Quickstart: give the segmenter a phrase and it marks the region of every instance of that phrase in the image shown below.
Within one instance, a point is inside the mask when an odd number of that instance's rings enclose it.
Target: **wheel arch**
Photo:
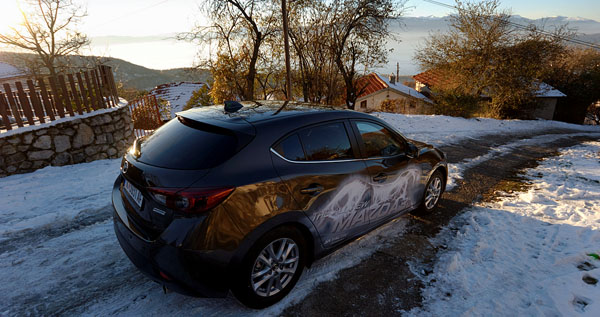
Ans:
[[[320,238],[313,224],[304,213],[299,211],[291,211],[276,216],[266,221],[247,234],[239,245],[232,258],[228,267],[230,272],[234,272],[242,265],[246,255],[255,243],[263,236],[274,229],[284,226],[291,226],[298,230],[302,235],[305,240],[307,251],[306,265],[309,267],[315,261],[315,254],[321,249]],[[234,274],[230,274],[232,277]]]
[[[448,168],[446,163],[444,162],[438,162],[431,170],[429,173],[427,177],[427,182],[436,171],[440,171],[442,174],[444,179],[443,180],[443,191],[445,191],[448,179]]]

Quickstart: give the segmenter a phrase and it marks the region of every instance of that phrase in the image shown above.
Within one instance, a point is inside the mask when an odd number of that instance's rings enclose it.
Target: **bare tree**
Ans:
[[[388,27],[390,23],[394,23],[402,14],[405,1],[391,0],[347,0],[341,1],[305,0],[290,3],[290,36],[294,50],[304,99],[316,103],[346,103],[347,107],[353,109],[356,98],[364,87],[358,87],[357,81],[362,73],[386,62],[388,51],[385,47],[386,41],[393,37]]]
[[[331,21],[331,9],[324,1],[299,1],[290,3],[290,35],[296,66],[296,73],[298,78],[295,82],[300,84],[303,97],[306,102],[321,103],[332,103],[342,92],[343,82],[339,73],[330,49],[331,35],[329,25]]]
[[[77,30],[76,26],[86,14],[82,7],[72,0],[28,0],[23,12],[23,21],[20,26],[11,28],[12,32],[5,34],[0,34],[0,43],[14,47],[24,51],[34,53],[37,57],[32,65],[30,60],[29,62],[34,72],[37,64],[46,69],[51,76],[55,76],[61,72],[59,62],[62,58],[72,54],[77,54],[82,47],[89,44],[89,38]]]
[[[230,72],[224,72],[220,70],[221,76],[220,80],[226,80],[228,83],[214,83],[213,89],[226,86],[234,86],[240,93],[240,99],[250,100],[254,99],[255,87],[255,82],[258,70],[257,63],[261,54],[261,47],[265,41],[279,31],[281,13],[277,2],[270,0],[211,0],[205,2],[203,8],[211,20],[211,25],[198,27],[191,32],[179,35],[179,39],[192,40],[198,40],[202,46],[211,46],[216,43],[216,61],[211,58],[203,63],[213,69],[213,65],[228,65]],[[243,81],[239,81],[240,75]]]
[[[331,12],[331,21],[328,25],[331,31],[331,39],[329,43],[336,64],[345,84],[346,95],[345,100],[348,108],[354,109],[356,99],[364,87],[358,87],[357,83],[360,73],[360,68],[367,69],[386,63],[388,51],[385,47],[386,42],[392,35],[387,25],[402,16],[405,3],[405,0],[344,0],[342,1],[334,1],[329,4]]]
[[[450,29],[447,33],[433,34],[426,40],[425,45],[416,52],[415,58],[424,70],[435,70],[444,77],[443,84],[435,88],[442,99],[456,101],[458,107],[466,99],[472,100],[484,96],[489,97],[490,102],[485,104],[484,112],[491,116],[502,118],[527,116],[530,110],[536,107],[535,97],[550,69],[550,65],[564,49],[564,44],[561,39],[569,36],[569,31],[564,27],[559,27],[552,33],[544,31],[533,25],[525,26],[516,25],[510,21],[510,11],[500,10],[500,0],[487,0],[478,2],[470,2],[456,1],[457,12],[449,17]]]

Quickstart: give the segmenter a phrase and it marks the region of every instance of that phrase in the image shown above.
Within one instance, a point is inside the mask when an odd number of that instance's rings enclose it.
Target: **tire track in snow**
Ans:
[[[82,227],[55,237],[38,241],[28,246],[22,246],[15,250],[6,252],[0,255],[0,278],[3,282],[3,288],[11,292],[0,292],[0,315],[55,315],[65,313],[75,308],[86,306],[119,289],[131,285],[142,285],[149,281],[132,266],[122,251],[113,232],[112,220]]]
[[[99,209],[87,209],[83,210],[72,219],[59,221],[40,227],[7,233],[2,236],[0,247],[0,254],[18,249],[27,246],[36,245],[42,242],[68,233],[76,230],[80,230],[84,228],[106,220],[112,217],[112,206],[108,205]]]

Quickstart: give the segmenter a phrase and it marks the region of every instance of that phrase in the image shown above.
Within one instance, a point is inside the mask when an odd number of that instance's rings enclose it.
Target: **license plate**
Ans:
[[[123,186],[125,190],[138,206],[140,209],[143,201],[143,198],[142,193],[129,182],[126,179],[124,182],[124,186]]]

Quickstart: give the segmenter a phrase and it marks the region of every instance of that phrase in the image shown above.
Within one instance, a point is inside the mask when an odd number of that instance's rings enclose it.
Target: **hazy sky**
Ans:
[[[161,35],[189,31],[195,24],[206,25],[207,23],[199,8],[200,0],[83,0],[81,3],[87,8],[88,16],[84,18],[80,30],[92,38],[100,36],[138,36]],[[90,54],[118,57],[148,67],[159,69],[190,66],[195,62],[197,48],[191,44],[171,40],[156,40],[143,43],[125,43],[106,40],[93,42]],[[513,14],[531,18],[536,18],[554,16],[581,17],[600,21],[600,0],[504,0],[502,4],[504,8],[511,8]],[[6,32],[9,26],[17,24],[21,18],[19,7],[25,0],[0,0],[0,32]],[[408,0],[406,16],[444,16],[450,14],[452,10],[420,0]],[[438,0],[448,4],[454,4],[453,0]]]
[[[204,24],[205,21],[200,12],[198,5],[203,2],[199,0],[90,0],[82,2],[87,6],[88,15],[85,19],[81,29],[90,36],[109,35],[126,35],[137,36],[187,31],[196,23]],[[589,19],[600,20],[600,0],[503,0],[502,5],[506,8],[512,8],[513,13],[530,18],[537,18],[551,16],[585,17]],[[449,14],[451,10],[420,0],[409,0],[407,16],[443,16]],[[0,13],[0,31],[5,31],[10,24],[18,23],[19,17],[18,5],[24,0],[1,0],[2,6]],[[450,5],[455,2],[448,0],[439,0]]]
[[[533,19],[556,16],[579,17],[600,21],[600,0],[506,0],[501,0],[502,8],[511,9],[513,14],[522,16]],[[452,10],[420,0],[409,0],[408,5],[411,9],[408,16],[427,16],[431,15],[438,16],[444,16],[449,14]],[[456,2],[449,0],[438,0],[436,1],[452,5]]]

